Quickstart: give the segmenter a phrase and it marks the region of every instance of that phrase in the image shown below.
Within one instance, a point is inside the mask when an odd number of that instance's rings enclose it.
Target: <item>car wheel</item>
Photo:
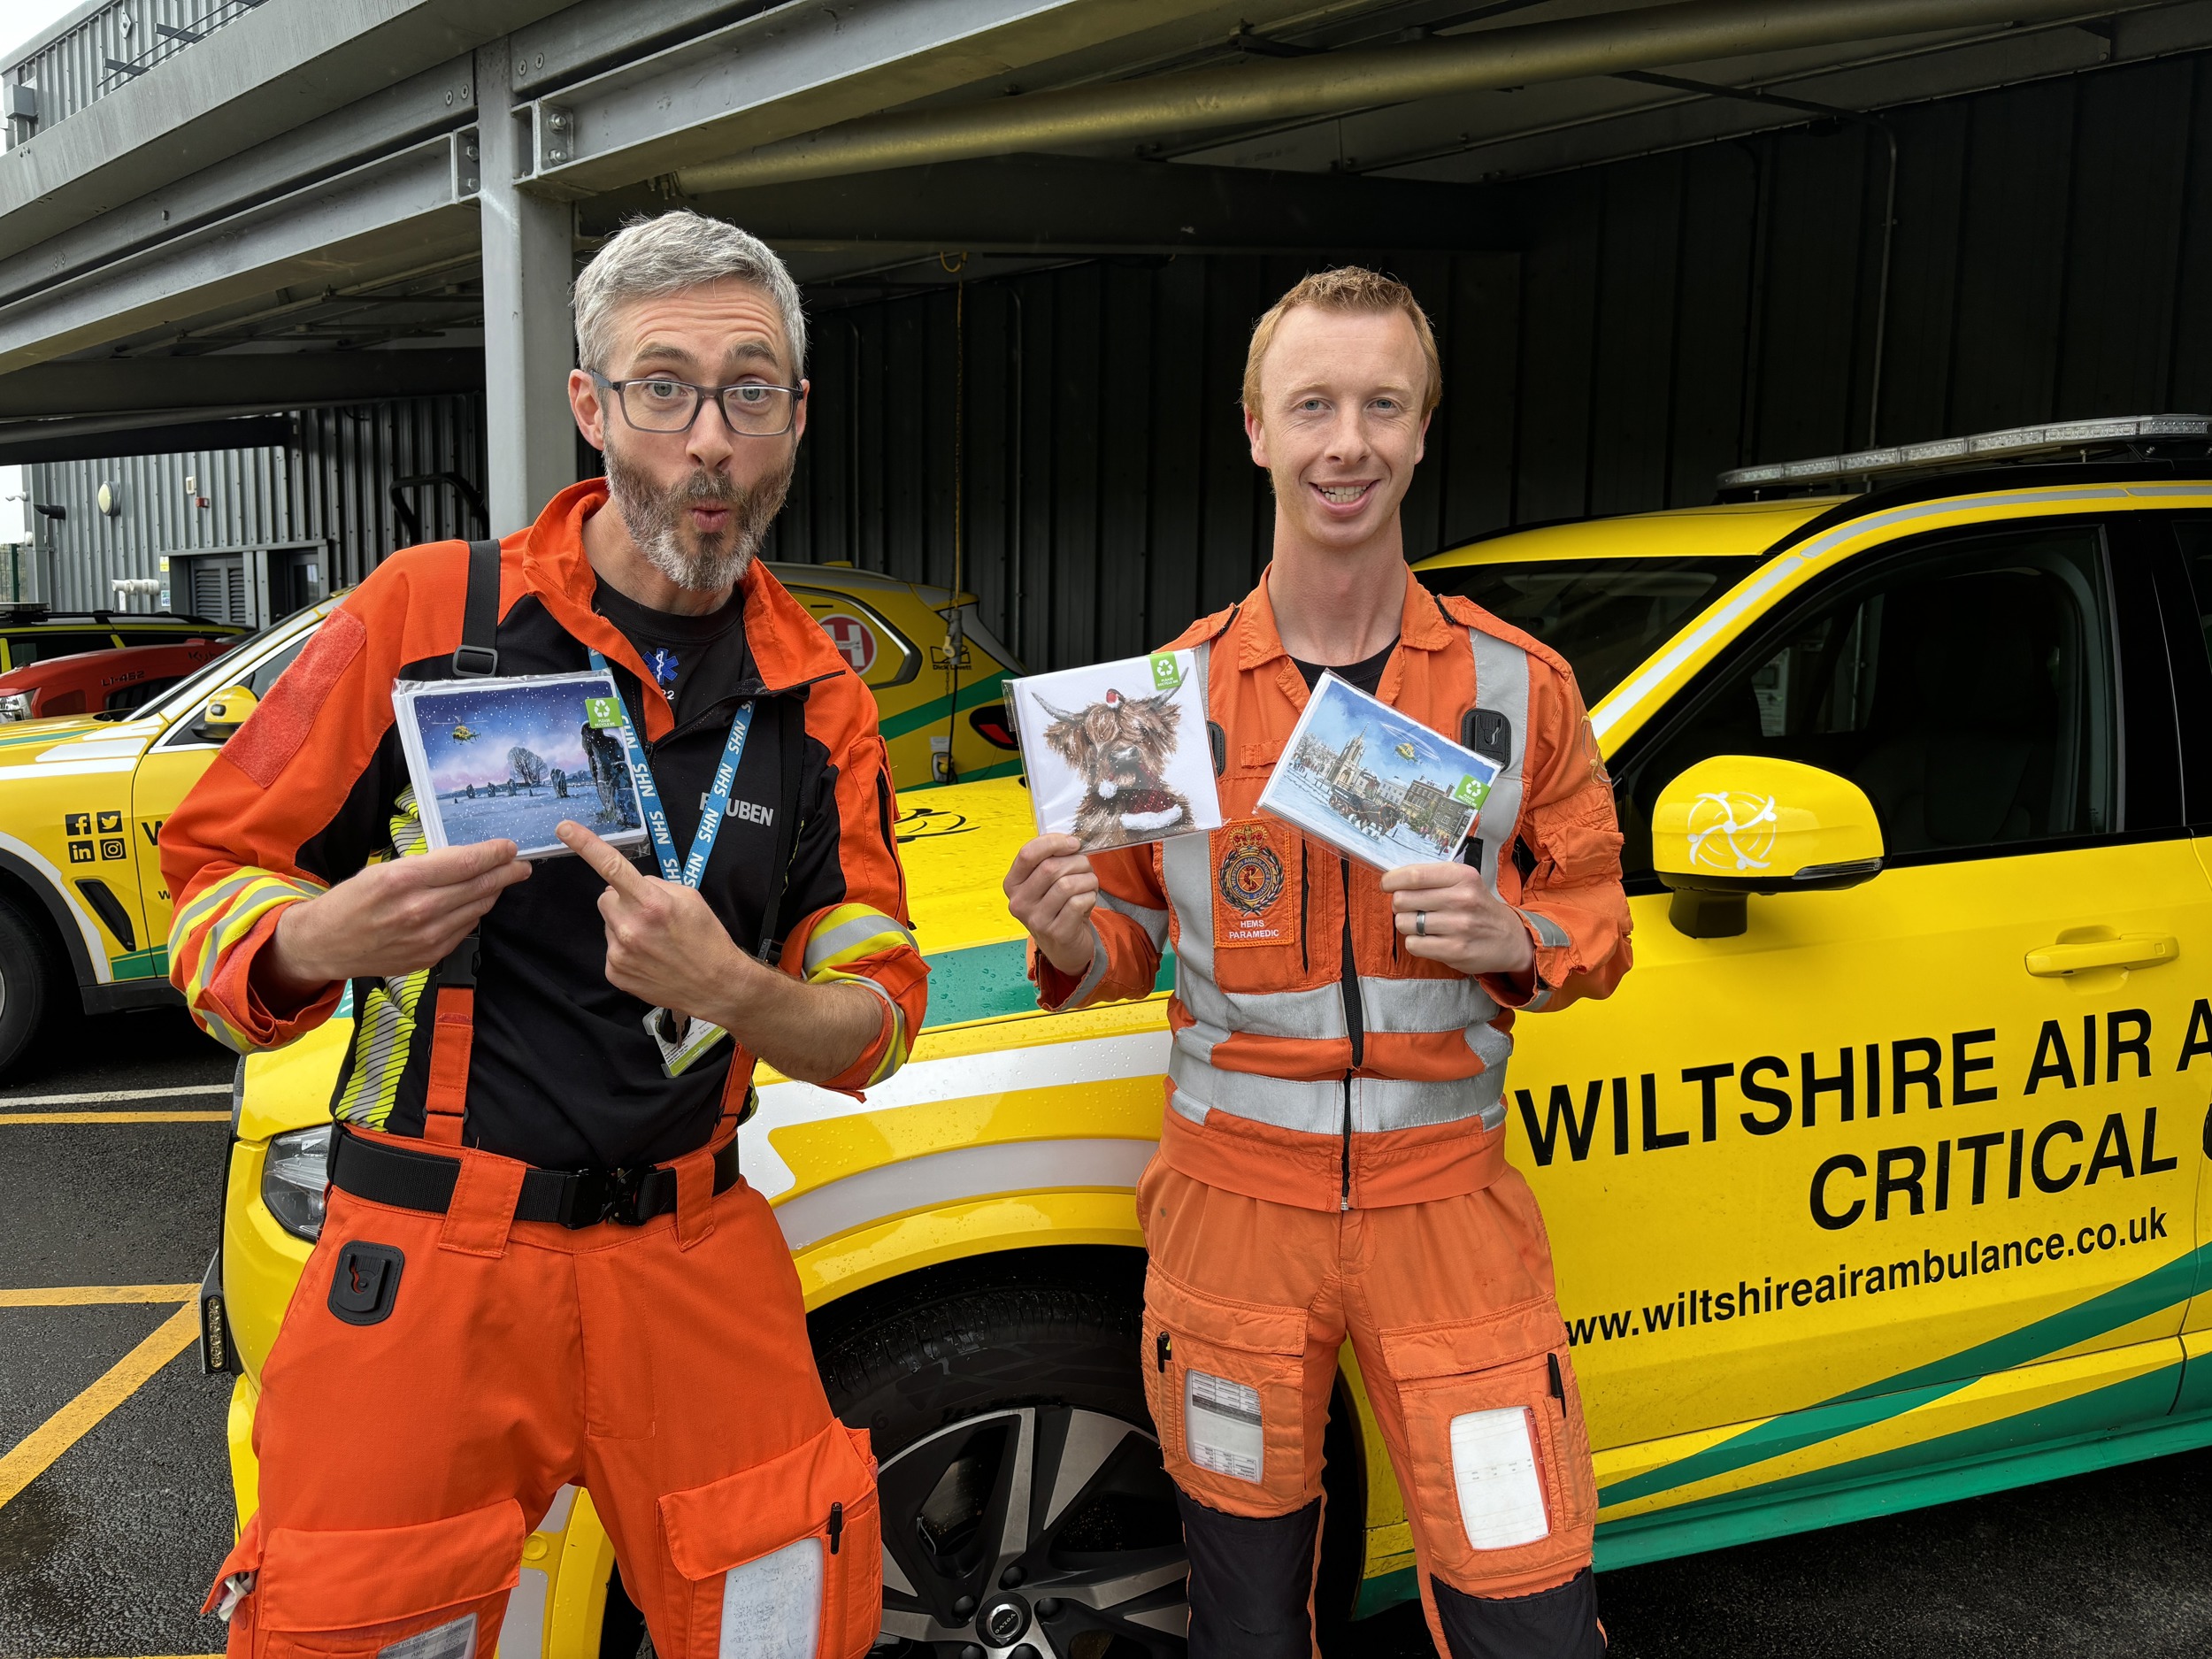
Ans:
[[[25,1055],[46,1026],[57,999],[51,958],[39,933],[12,905],[0,901],[0,1076],[4,1076]]]
[[[847,1423],[871,1429],[877,1456],[884,1540],[885,1617],[878,1652],[915,1659],[1013,1654],[1025,1644],[1038,1659],[1164,1659],[1185,1652],[1187,1563],[1173,1494],[1147,1413],[1138,1367],[1141,1288],[1140,1272],[1041,1269],[1011,1257],[994,1272],[987,1257],[882,1310],[859,1309],[818,1347],[832,1405]]]

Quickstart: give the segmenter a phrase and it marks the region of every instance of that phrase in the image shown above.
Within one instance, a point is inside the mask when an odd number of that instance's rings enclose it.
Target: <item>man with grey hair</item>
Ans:
[[[886,813],[891,784],[872,697],[826,635],[755,557],[787,490],[807,411],[799,295],[775,255],[733,227],[677,211],[626,227],[602,248],[574,290],[581,364],[568,385],[578,426],[608,464],[503,542],[434,544],[394,554],[334,611],[164,828],[163,867],[178,897],[174,978],[204,1029],[247,1051],[289,1043],[351,1000],[351,1047],[335,1095],[326,1215],[263,1376],[253,1429],[261,1501],[210,1595],[238,1659],[492,1659],[526,1534],[586,1487],[664,1659],[785,1655],[858,1659],[879,1627],[880,1555],[867,1437],[836,1422],[812,1362],[796,1271],[768,1205],[740,1179],[735,1144],[756,1064],[855,1094],[895,1071],[924,1016],[924,979]],[[586,750],[643,785],[657,877],[574,821],[557,832],[574,856],[525,864],[510,840],[428,850],[393,716],[394,681],[572,672],[610,670],[626,710],[595,708]]]

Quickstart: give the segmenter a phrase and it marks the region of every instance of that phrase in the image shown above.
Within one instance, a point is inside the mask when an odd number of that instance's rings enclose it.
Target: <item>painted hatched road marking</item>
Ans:
[[[0,1112],[0,1126],[11,1125],[191,1123],[228,1123],[230,1115],[224,1111],[166,1111],[65,1112]]]
[[[199,1286],[185,1284],[74,1286],[0,1290],[0,1308],[176,1303],[193,1300],[198,1294]]]
[[[4,1508],[70,1448],[162,1369],[199,1339],[199,1310],[196,1301],[181,1307],[111,1368],[0,1458],[0,1508]]]
[[[63,1106],[210,1094],[229,1094],[233,1086],[229,1081],[184,1086],[170,1086],[11,1097],[0,1097],[0,1110],[19,1107]]]

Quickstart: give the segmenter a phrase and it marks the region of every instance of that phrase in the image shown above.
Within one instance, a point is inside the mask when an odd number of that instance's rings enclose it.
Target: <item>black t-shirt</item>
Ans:
[[[1391,643],[1374,655],[1360,662],[1346,665],[1327,665],[1310,663],[1294,657],[1293,661],[1303,678],[1310,691],[1315,688],[1323,672],[1333,672],[1370,695],[1378,695],[1379,682],[1389,659],[1397,648],[1398,641],[1394,638]]]
[[[679,723],[734,694],[751,675],[750,655],[742,628],[743,596],[735,591],[719,610],[703,615],[680,615],[650,610],[602,582],[594,595],[594,609],[611,621],[634,643],[669,702]]]

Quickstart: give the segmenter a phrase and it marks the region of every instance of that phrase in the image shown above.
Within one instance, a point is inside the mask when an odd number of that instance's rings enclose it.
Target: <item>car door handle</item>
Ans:
[[[2092,969],[2153,967],[2177,959],[2179,941],[2170,934],[2139,933],[2112,939],[2053,943],[2028,952],[2024,959],[2027,972],[2039,977],[2061,977]]]

